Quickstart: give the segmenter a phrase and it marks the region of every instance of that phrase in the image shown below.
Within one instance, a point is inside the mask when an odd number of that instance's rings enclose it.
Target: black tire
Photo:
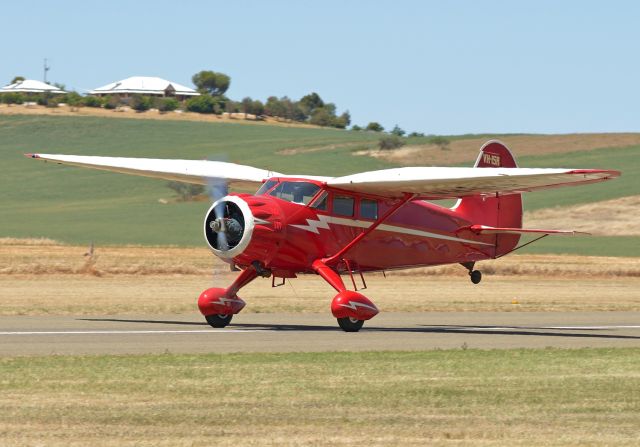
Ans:
[[[358,332],[362,327],[364,323],[364,320],[360,320],[354,319],[347,317],[343,318],[338,318],[337,320],[340,327],[343,331],[348,332]]]
[[[205,317],[208,324],[214,328],[223,328],[227,326],[231,321],[234,315],[230,314],[228,315],[218,314],[212,314],[214,315],[209,315]]]
[[[473,284],[477,284],[481,282],[482,277],[482,273],[478,270],[475,270],[470,273],[471,280]]]

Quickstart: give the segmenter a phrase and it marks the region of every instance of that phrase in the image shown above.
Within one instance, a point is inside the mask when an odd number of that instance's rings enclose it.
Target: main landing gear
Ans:
[[[237,294],[239,290],[259,276],[267,277],[272,272],[261,264],[255,263],[243,270],[233,283],[227,288],[211,288],[203,291],[198,300],[198,305],[208,324],[215,328],[224,328],[230,323],[234,315],[240,312],[246,304]],[[376,306],[366,297],[358,292],[347,290],[338,272],[319,260],[313,263],[314,270],[332,286],[338,291],[331,303],[331,312],[336,319],[340,328],[346,332],[356,332],[361,329],[365,321],[371,319],[379,312]]]
[[[347,290],[339,274],[333,269],[320,260],[316,260],[312,265],[313,269],[335,289],[338,293],[332,301],[331,306],[332,313],[337,320],[339,326],[346,332],[358,332],[362,327],[365,321],[371,319],[380,312],[372,301],[363,295],[357,292]]]
[[[241,298],[237,296],[237,292],[243,287],[255,279],[259,274],[257,270],[251,266],[242,271],[233,283],[227,288],[211,288],[203,291],[198,300],[198,304],[200,311],[205,317],[206,321],[214,328],[224,328],[231,322],[233,315],[239,313],[244,307],[246,303]]]
[[[475,262],[466,262],[460,264],[467,269],[469,273],[470,279],[473,284],[479,284],[481,281],[482,277],[482,273],[478,270],[474,270],[474,268]]]

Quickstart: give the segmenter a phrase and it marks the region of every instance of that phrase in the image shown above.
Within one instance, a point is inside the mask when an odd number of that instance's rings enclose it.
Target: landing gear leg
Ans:
[[[475,262],[466,262],[460,264],[467,269],[469,273],[471,281],[473,284],[477,284],[481,282],[482,277],[482,273],[478,270],[474,270],[474,268]]]
[[[229,324],[234,314],[239,313],[244,307],[246,303],[241,298],[237,296],[237,292],[244,286],[251,282],[258,276],[258,272],[253,267],[249,267],[242,271],[233,283],[227,288],[211,288],[203,291],[198,300],[198,304],[200,311],[205,317],[208,324],[215,328],[224,328]]]
[[[358,332],[362,327],[365,320],[369,320],[379,312],[376,306],[367,298],[363,295],[357,292],[347,290],[339,274],[321,261],[318,260],[313,263],[314,270],[333,287],[338,293],[331,302],[331,310],[334,317],[336,317],[338,324],[345,332]]]

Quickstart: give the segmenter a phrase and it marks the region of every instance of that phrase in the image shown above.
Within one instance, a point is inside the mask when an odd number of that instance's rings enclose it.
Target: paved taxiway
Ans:
[[[135,316],[22,316],[0,317],[0,355],[102,354],[245,352],[339,351],[372,350],[418,350],[458,348],[462,347],[487,349],[557,347],[567,348],[588,347],[640,347],[640,312],[596,312],[518,313],[453,312],[449,313],[384,313],[367,323],[359,333],[345,333],[338,329],[334,319],[328,314],[239,314],[226,329],[211,329],[199,315]]]

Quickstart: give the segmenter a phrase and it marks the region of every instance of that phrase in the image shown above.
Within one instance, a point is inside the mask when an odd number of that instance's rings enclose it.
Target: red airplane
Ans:
[[[204,219],[204,236],[214,255],[242,271],[228,288],[208,288],[199,297],[198,306],[208,323],[215,328],[224,328],[245,305],[237,292],[257,277],[271,277],[274,288],[299,274],[318,274],[338,292],[331,302],[331,311],[344,331],[355,332],[379,312],[374,303],[356,290],[355,273],[364,284],[363,273],[457,263],[468,269],[471,281],[476,285],[481,279],[481,272],[473,269],[477,261],[499,258],[517,249],[521,235],[576,234],[572,231],[522,229],[522,192],[598,182],[618,177],[619,171],[592,169],[536,169],[518,168],[510,151],[499,141],[492,140],[483,145],[473,168],[441,167],[408,167],[366,172],[340,177],[324,177],[282,174],[236,164],[212,161],[151,159],[39,154],[26,154],[31,158],[65,164],[205,185],[209,183],[216,196]],[[259,188],[255,194],[226,194],[226,186]],[[459,199],[452,208],[440,206],[428,200]],[[341,274],[349,274],[354,290],[348,290]]]

